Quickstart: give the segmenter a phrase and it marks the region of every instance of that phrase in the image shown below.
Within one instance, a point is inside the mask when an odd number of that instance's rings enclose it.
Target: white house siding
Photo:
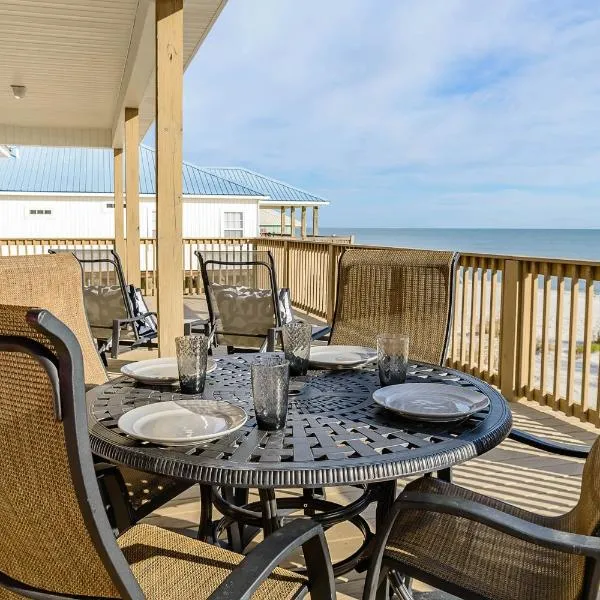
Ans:
[[[109,238],[113,236],[114,228],[114,211],[106,207],[107,203],[113,203],[112,195],[90,197],[72,196],[49,196],[41,195],[0,195],[0,238]],[[31,210],[50,210],[51,214],[30,214]]]
[[[31,195],[0,195],[0,239],[29,238],[112,238],[114,234],[114,209],[106,205],[115,203],[112,195],[71,196],[66,195],[54,196],[39,194]],[[226,212],[242,213],[243,229],[243,237],[255,237],[258,233],[258,203],[257,199],[233,198],[185,197],[183,209],[183,237],[197,238],[222,237],[224,233],[224,216]],[[140,237],[152,237],[155,226],[155,205],[153,197],[142,197],[140,204]],[[30,211],[48,211],[52,214],[30,214]]]

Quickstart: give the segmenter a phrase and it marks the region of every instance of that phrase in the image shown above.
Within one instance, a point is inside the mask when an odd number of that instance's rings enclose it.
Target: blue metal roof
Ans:
[[[326,202],[323,198],[316,196],[305,191],[282,182],[265,176],[245,168],[237,167],[201,167],[205,171],[248,187],[270,197],[269,200],[277,201]]]
[[[111,149],[85,148],[37,147],[25,146],[18,148],[18,158],[7,158],[0,160],[0,191],[18,193],[22,192],[71,193],[113,193],[113,154]],[[234,196],[244,196],[263,197],[268,200],[325,202],[324,200],[294,187],[242,168],[203,168],[184,162],[183,167],[183,195]],[[155,194],[155,150],[141,144],[140,149],[140,194]]]

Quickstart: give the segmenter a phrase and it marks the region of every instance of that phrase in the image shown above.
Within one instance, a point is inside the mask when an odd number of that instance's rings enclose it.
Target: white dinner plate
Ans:
[[[177,363],[177,359],[173,356],[164,358],[144,360],[130,363],[121,367],[121,372],[126,375],[141,383],[152,385],[164,385],[175,384],[179,382],[179,377]],[[208,356],[207,363],[207,373],[213,372],[216,368],[216,361],[212,358]]]
[[[247,419],[247,413],[241,408],[225,401],[181,399],[183,400],[158,402],[138,407],[123,414],[118,421],[118,428],[131,437],[161,445],[186,446],[218,438],[235,431],[244,425]]]
[[[412,419],[424,421],[450,421],[459,420],[486,408],[489,404],[489,399],[484,395],[473,389],[466,388],[438,383],[405,383],[377,389],[373,394],[373,398],[378,405]]]
[[[329,345],[327,346],[312,346],[310,350],[310,366],[318,368],[335,369],[352,368],[376,361],[377,359],[377,351],[372,348],[357,346],[335,345]]]

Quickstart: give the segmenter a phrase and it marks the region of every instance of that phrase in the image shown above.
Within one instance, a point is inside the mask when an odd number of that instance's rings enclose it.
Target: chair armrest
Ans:
[[[592,447],[584,445],[568,444],[559,442],[551,441],[517,429],[512,429],[508,436],[511,439],[532,447],[555,454],[577,458],[586,459]]]
[[[448,514],[469,519],[483,524],[513,537],[561,552],[589,556],[596,559],[600,559],[600,539],[593,536],[588,536],[557,530],[534,523],[506,513],[497,509],[469,500],[446,495],[414,492],[405,492],[399,496],[396,502],[400,510],[396,514],[408,510],[416,510]]]
[[[311,599],[320,600],[332,600],[335,596],[334,576],[331,562],[322,527],[310,519],[297,519],[280,529],[275,531],[246,556],[239,565],[210,596],[208,600],[249,600],[260,584],[268,578],[276,567],[299,547],[303,548],[310,584]]]
[[[130,318],[116,319],[112,322],[118,322],[119,324],[123,324],[134,323],[139,321],[143,321],[145,319],[150,316],[157,316],[157,312],[148,312]]]
[[[325,325],[317,329],[314,329],[312,333],[312,340],[319,340],[325,337],[331,333],[331,328],[329,325]]]

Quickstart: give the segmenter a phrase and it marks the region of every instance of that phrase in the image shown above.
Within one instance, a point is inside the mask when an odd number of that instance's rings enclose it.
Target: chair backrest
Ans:
[[[239,251],[233,249],[229,251],[196,251],[201,273],[211,326],[214,330],[221,333],[217,338],[229,346],[245,348],[259,348],[263,343],[269,329],[282,324],[282,303],[279,298],[274,260],[272,254],[268,251],[245,250]]]
[[[411,359],[440,365],[445,360],[450,330],[454,279],[458,255],[452,252],[402,249],[349,248],[340,256],[336,307],[330,340],[331,344],[353,344],[374,347],[378,334],[405,334],[409,336],[410,355]]]
[[[105,340],[110,338],[112,334],[113,320],[118,319],[125,319],[135,316],[135,310],[126,281],[119,256],[113,249],[83,249],[49,249],[50,254],[70,253],[76,257],[80,265],[83,279],[85,308],[93,336],[100,340]]]
[[[25,586],[49,593],[100,598],[143,597],[124,557],[118,547],[106,515],[94,472],[88,432],[81,350],[73,333],[48,311],[11,305],[0,305],[0,454],[2,458],[2,475],[0,479],[0,586],[21,591]]]
[[[84,359],[85,382],[89,384],[100,384],[107,381],[107,376],[93,340],[87,318],[84,303],[81,270],[76,258],[70,253],[50,255],[0,257],[0,303],[25,306],[34,306],[48,310],[69,327],[75,334],[81,347]]]

